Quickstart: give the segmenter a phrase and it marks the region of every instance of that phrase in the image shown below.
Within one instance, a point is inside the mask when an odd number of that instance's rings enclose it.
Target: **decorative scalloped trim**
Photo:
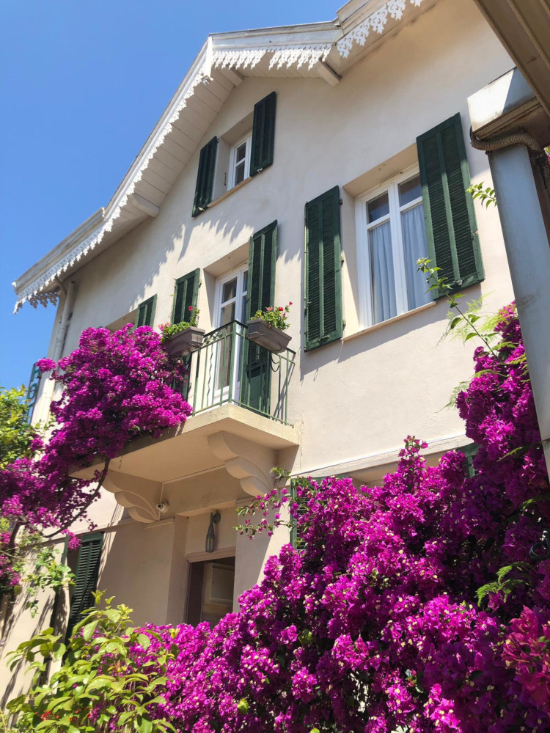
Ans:
[[[396,20],[400,20],[406,8],[407,0],[388,0],[383,6],[369,16],[336,43],[336,47],[341,57],[347,58],[352,50],[354,43],[364,46],[367,38],[370,34],[371,30],[379,34],[383,33],[389,17]],[[410,4],[419,7],[423,0],[409,0]]]
[[[266,49],[248,49],[244,50],[232,50],[214,51],[212,61],[213,67],[226,68],[254,68],[261,60],[266,53]]]
[[[80,243],[19,295],[14,311],[15,314],[27,300],[34,309],[40,304],[47,307],[48,303],[58,304],[58,292],[51,290],[45,290],[52,282],[100,244],[106,233],[111,231],[116,220],[120,217],[122,210],[128,202],[129,197],[135,190],[136,185],[142,178],[144,172],[157,151],[173,128],[173,123],[178,119],[181,112],[187,105],[187,101],[194,93],[197,86],[202,83],[208,83],[209,79],[204,66],[197,74],[189,88],[179,101],[174,111],[132,180],[124,195],[106,221],[95,232]]]
[[[45,273],[19,294],[14,310],[15,314],[27,300],[35,308],[40,304],[47,306],[49,302],[55,305],[58,301],[58,293],[53,289],[48,287],[61,275],[100,244],[106,233],[110,232],[135,189],[136,185],[141,179],[151,160],[173,128],[173,124],[176,120],[199,84],[210,82],[206,63],[197,74],[185,93],[179,101],[171,116],[156,139],[154,145],[142,163],[122,197],[103,225],[67,254]],[[325,60],[331,49],[332,45],[313,45],[295,48],[272,47],[230,51],[214,51],[212,61],[213,67],[228,68],[254,68],[267,53],[272,53],[269,68],[286,66],[288,68],[294,65],[298,68],[307,63],[310,70],[317,62]]]

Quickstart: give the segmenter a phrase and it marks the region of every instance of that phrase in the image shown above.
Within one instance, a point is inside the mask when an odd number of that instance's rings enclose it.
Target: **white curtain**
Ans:
[[[392,255],[392,249],[390,223],[387,222],[374,228],[369,231],[370,257],[372,283],[373,323],[378,323],[393,317],[397,315],[394,271]]]
[[[401,223],[402,227],[406,278],[409,310],[419,307],[431,301],[431,296],[427,292],[428,286],[424,275],[416,269],[418,259],[427,257],[427,246],[423,208],[421,204],[402,213]]]

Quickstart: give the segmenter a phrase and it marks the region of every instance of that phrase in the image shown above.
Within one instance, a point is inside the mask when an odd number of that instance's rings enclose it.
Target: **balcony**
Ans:
[[[265,493],[272,488],[271,467],[290,466],[299,445],[298,431],[289,422],[288,392],[295,365],[295,352],[291,350],[276,355],[246,339],[246,325],[233,321],[205,335],[203,345],[186,358],[189,376],[182,392],[195,411],[184,425],[166,431],[160,439],[138,438],[127,445],[122,455],[111,461],[104,487],[116,495],[117,500],[137,521],[154,522],[177,514],[187,516],[234,505],[239,499]],[[157,507],[164,500],[170,508],[161,515]],[[82,476],[91,474],[98,465],[77,474]]]
[[[234,404],[286,425],[288,424],[288,390],[295,362],[295,352],[288,349],[280,354],[274,354],[246,339],[247,326],[237,321],[233,321],[205,335],[203,345],[187,358],[189,381],[184,388],[184,395],[193,407],[195,415],[228,404]]]

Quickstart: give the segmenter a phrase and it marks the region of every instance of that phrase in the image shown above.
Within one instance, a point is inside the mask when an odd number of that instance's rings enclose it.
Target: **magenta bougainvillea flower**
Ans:
[[[529,560],[530,546],[540,538],[542,526],[550,526],[549,502],[542,500],[549,488],[518,321],[513,306],[503,310],[498,328],[502,340],[491,354],[480,348],[474,354],[476,375],[457,401],[469,438],[478,444],[474,476],[467,475],[465,455],[455,450],[445,454],[436,467],[429,467],[420,453],[426,444],[408,437],[396,471],[386,476],[380,487],[357,489],[350,479],[328,478],[321,482],[302,481],[290,506],[304,548],[297,550],[288,545],[266,563],[264,580],[240,597],[240,612],[227,615],[217,626],[144,627],[152,645],[129,650],[137,669],[154,662],[161,649],[176,646],[179,656],[169,664],[164,702],[157,704],[155,715],[168,718],[177,730],[189,733],[308,733],[312,731],[358,733],[517,733],[550,731],[550,562]],[[508,585],[495,583],[497,571],[507,566]],[[265,521],[268,509],[265,497],[257,502]],[[477,592],[484,584],[489,589],[480,603]]]
[[[150,704],[155,717],[168,719],[180,733],[392,733],[540,733],[550,730],[550,561],[530,558],[530,549],[550,523],[550,491],[518,320],[513,306],[503,309],[497,329],[501,339],[492,352],[480,347],[474,354],[475,375],[456,401],[469,439],[479,447],[469,476],[465,456],[457,450],[446,453],[436,466],[429,466],[421,454],[426,445],[413,437],[406,438],[396,471],[387,475],[380,486],[357,488],[350,479],[329,477],[322,481],[300,480],[293,499],[287,494],[258,499],[263,532],[282,520],[267,520],[269,509],[287,501],[301,541],[299,550],[288,544],[266,563],[263,580],[240,597],[240,611],[226,615],[216,626],[142,627],[151,642],[132,646],[123,660],[133,668],[158,677],[157,661],[168,648],[174,654],[161,674],[166,679],[164,694]],[[64,424],[70,422],[82,442],[81,457],[103,444],[89,427],[102,422],[95,412],[95,398],[84,399],[83,417],[70,411]],[[114,397],[128,438],[139,424],[127,415]],[[17,513],[20,494],[11,492],[6,510]],[[117,731],[119,711],[112,711],[112,730]],[[98,708],[90,710],[90,722],[99,717]],[[86,378],[113,380],[92,372]],[[113,438],[108,424],[103,435]]]
[[[62,388],[61,396],[50,405],[56,424],[46,445],[37,442],[34,449],[42,451],[34,460],[20,459],[0,472],[0,514],[31,529],[67,528],[71,522],[89,503],[101,478],[100,471],[91,482],[72,476],[76,469],[118,456],[128,442],[140,435],[159,437],[164,429],[184,422],[193,410],[175,387],[186,378],[185,368],[180,362],[170,359],[160,342],[160,336],[148,327],[134,328],[128,325],[122,329],[112,333],[106,328],[87,328],[81,335],[78,348],[57,363],[45,358],[38,362],[39,368],[50,375]],[[10,572],[10,561],[4,556],[0,569],[0,573],[6,579]],[[9,545],[9,536],[2,541],[2,547]]]

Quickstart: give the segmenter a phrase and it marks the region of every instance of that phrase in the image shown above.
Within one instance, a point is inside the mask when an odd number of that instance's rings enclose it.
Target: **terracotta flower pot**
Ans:
[[[274,353],[280,353],[287,348],[291,338],[286,332],[271,325],[260,319],[253,319],[247,323],[247,337],[248,339]]]
[[[177,334],[164,344],[164,348],[170,356],[175,357],[184,356],[200,348],[203,342],[205,331],[196,327],[191,326]]]

